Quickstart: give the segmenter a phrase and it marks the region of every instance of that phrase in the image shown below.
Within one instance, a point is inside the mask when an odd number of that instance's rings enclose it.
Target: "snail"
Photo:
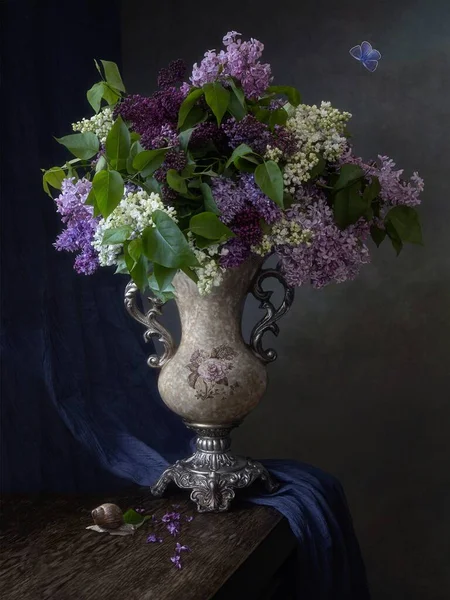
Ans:
[[[106,529],[116,529],[124,524],[124,520],[122,510],[117,505],[110,503],[105,503],[92,510],[91,514],[96,525]]]

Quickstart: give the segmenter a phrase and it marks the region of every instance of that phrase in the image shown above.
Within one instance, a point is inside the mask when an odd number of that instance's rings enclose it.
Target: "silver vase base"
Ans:
[[[154,496],[161,497],[170,483],[175,483],[179,488],[191,490],[190,499],[196,503],[198,512],[223,512],[228,510],[231,502],[235,496],[235,489],[246,488],[259,479],[263,482],[267,491],[272,494],[279,488],[278,484],[262,464],[249,458],[238,457],[231,454],[230,449],[230,433],[234,425],[225,427],[216,427],[186,423],[189,427],[197,432],[196,450],[192,456],[186,459],[180,460],[166,469],[151,490]]]

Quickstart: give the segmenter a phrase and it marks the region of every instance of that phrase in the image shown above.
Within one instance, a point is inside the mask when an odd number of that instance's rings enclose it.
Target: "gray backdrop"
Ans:
[[[124,76],[129,92],[152,93],[158,69],[179,56],[192,65],[206,49],[217,48],[225,32],[232,28],[266,43],[265,59],[272,64],[277,83],[297,86],[307,104],[329,99],[336,107],[352,112],[351,128],[357,152],[368,158],[382,152],[395,159],[409,174],[417,168],[426,182],[422,211],[426,247],[407,247],[398,260],[389,244],[373,252],[373,264],[366,266],[357,281],[317,291],[307,288],[298,290],[295,306],[281,324],[282,333],[275,343],[280,359],[269,367],[270,387],[263,402],[234,436],[235,449],[257,457],[290,457],[314,464],[335,474],[345,486],[368,571],[374,599],[447,600],[450,596],[450,403],[449,344],[450,331],[449,188],[450,0],[379,0],[375,3],[344,0],[288,0],[206,4],[166,0],[162,3],[127,0],[123,5],[123,42]],[[348,49],[366,38],[383,54],[379,69],[372,75],[348,55]],[[246,332],[258,318],[257,303],[248,303],[244,326]],[[172,308],[168,320],[176,319]]]

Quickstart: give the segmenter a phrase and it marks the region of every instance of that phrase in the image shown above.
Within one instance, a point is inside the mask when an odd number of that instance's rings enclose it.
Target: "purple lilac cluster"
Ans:
[[[362,221],[343,230],[339,229],[335,223],[332,210],[328,204],[325,197],[321,191],[312,186],[307,190],[302,190],[296,198],[297,203],[286,211],[287,219],[296,221],[302,228],[310,230],[312,234],[311,243],[295,247],[283,246],[276,248],[280,261],[282,270],[289,284],[293,286],[299,286],[306,283],[311,283],[313,287],[320,288],[331,283],[341,283],[355,278],[358,274],[361,266],[370,261],[369,250],[363,241],[368,237],[370,225],[366,222]]]
[[[289,131],[284,127],[277,125],[272,132],[267,125],[259,121],[252,115],[247,115],[239,121],[233,118],[229,119],[223,123],[222,128],[228,139],[229,146],[233,149],[244,143],[251,147],[253,151],[260,154],[265,154],[268,145],[274,148],[279,148],[285,156],[290,156],[296,152],[298,147],[297,141],[293,133]]]
[[[223,129],[218,127],[216,123],[212,122],[205,122],[198,125],[194,130],[189,141],[189,150],[193,151],[205,148],[211,141],[216,147],[219,152],[226,153],[229,148],[227,138]]]
[[[98,256],[92,245],[99,218],[93,218],[93,208],[85,203],[92,186],[91,182],[85,179],[76,181],[72,178],[65,178],[62,183],[61,193],[55,200],[57,211],[61,214],[62,220],[66,225],[66,229],[59,235],[54,245],[58,251],[78,252],[74,264],[75,270],[81,274],[89,275],[95,272],[99,265]]]
[[[394,161],[386,156],[378,155],[379,164],[375,163],[369,164],[365,163],[361,158],[355,157],[350,149],[341,160],[341,164],[351,163],[359,165],[365,172],[367,176],[374,176],[378,177],[381,187],[380,196],[386,205],[385,208],[398,205],[415,206],[421,203],[419,196],[424,188],[424,183],[422,178],[415,171],[409,181],[402,180],[401,177],[403,173],[403,169],[395,170],[396,165]]]
[[[220,263],[223,268],[231,268],[241,265],[250,255],[252,246],[260,243],[263,233],[261,227],[261,219],[270,225],[282,217],[282,212],[278,206],[264,194],[256,184],[252,174],[242,174],[235,180],[222,177],[214,178],[211,184],[213,195],[221,214],[221,220],[230,227],[236,235],[222,247]]]
[[[181,83],[184,79],[186,72],[187,67],[185,62],[181,58],[173,61],[169,64],[167,68],[161,69],[158,75],[157,83],[159,88],[163,89],[171,87],[178,83]]]
[[[134,95],[127,96],[118,106],[115,112],[115,118],[119,115],[131,125],[132,130],[140,134],[142,146],[147,149],[152,149],[160,147],[161,137],[178,141],[176,131],[179,109],[184,98],[183,93],[175,87],[168,87],[164,89],[159,90],[149,97]]]
[[[200,87],[207,83],[232,77],[240,82],[246,96],[252,99],[261,96],[271,81],[271,69],[269,64],[264,64],[259,61],[265,45],[253,38],[244,42],[239,38],[240,34],[232,30],[224,36],[223,41],[226,50],[222,50],[218,53],[214,50],[207,51],[199,66],[195,62],[190,80],[194,86]]]

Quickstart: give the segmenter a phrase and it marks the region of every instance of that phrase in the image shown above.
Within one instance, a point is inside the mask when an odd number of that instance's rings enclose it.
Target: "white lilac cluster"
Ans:
[[[303,244],[309,245],[311,240],[312,235],[310,230],[302,228],[300,224],[295,221],[283,217],[280,221],[276,222],[271,228],[270,232],[264,235],[261,241],[258,245],[252,247],[252,252],[261,256],[267,256],[275,248],[281,246],[297,247]]]
[[[299,105],[286,124],[287,129],[294,134],[299,145],[299,150],[289,158],[284,168],[284,186],[292,193],[305,182],[309,180],[311,170],[318,164],[320,155],[327,161],[337,161],[346,149],[347,141],[343,134],[347,123],[351,116],[349,112],[342,112],[332,107],[329,102],[322,102],[320,106]]]
[[[83,119],[80,121],[72,124],[73,131],[84,133],[89,132],[93,132],[99,139],[102,144],[106,143],[106,138],[114,122],[113,115],[113,110],[108,107],[104,107],[100,112],[89,119]]]
[[[188,232],[188,242],[198,261],[201,266],[193,269],[198,277],[197,287],[200,295],[208,295],[212,290],[212,288],[220,285],[223,279],[224,269],[219,266],[219,245],[215,244],[202,249],[195,246],[193,236],[191,232]]]
[[[99,261],[101,266],[111,266],[116,264],[117,258],[122,252],[122,244],[102,245],[103,236],[106,230],[119,228],[124,226],[128,226],[132,229],[128,239],[133,239],[143,232],[147,226],[154,226],[152,218],[152,214],[157,210],[165,211],[176,223],[177,221],[174,207],[166,207],[158,194],[154,193],[149,194],[140,188],[136,191],[131,191],[125,192],[124,196],[119,204],[113,212],[105,219],[101,219],[96,230],[92,244],[99,256]]]

